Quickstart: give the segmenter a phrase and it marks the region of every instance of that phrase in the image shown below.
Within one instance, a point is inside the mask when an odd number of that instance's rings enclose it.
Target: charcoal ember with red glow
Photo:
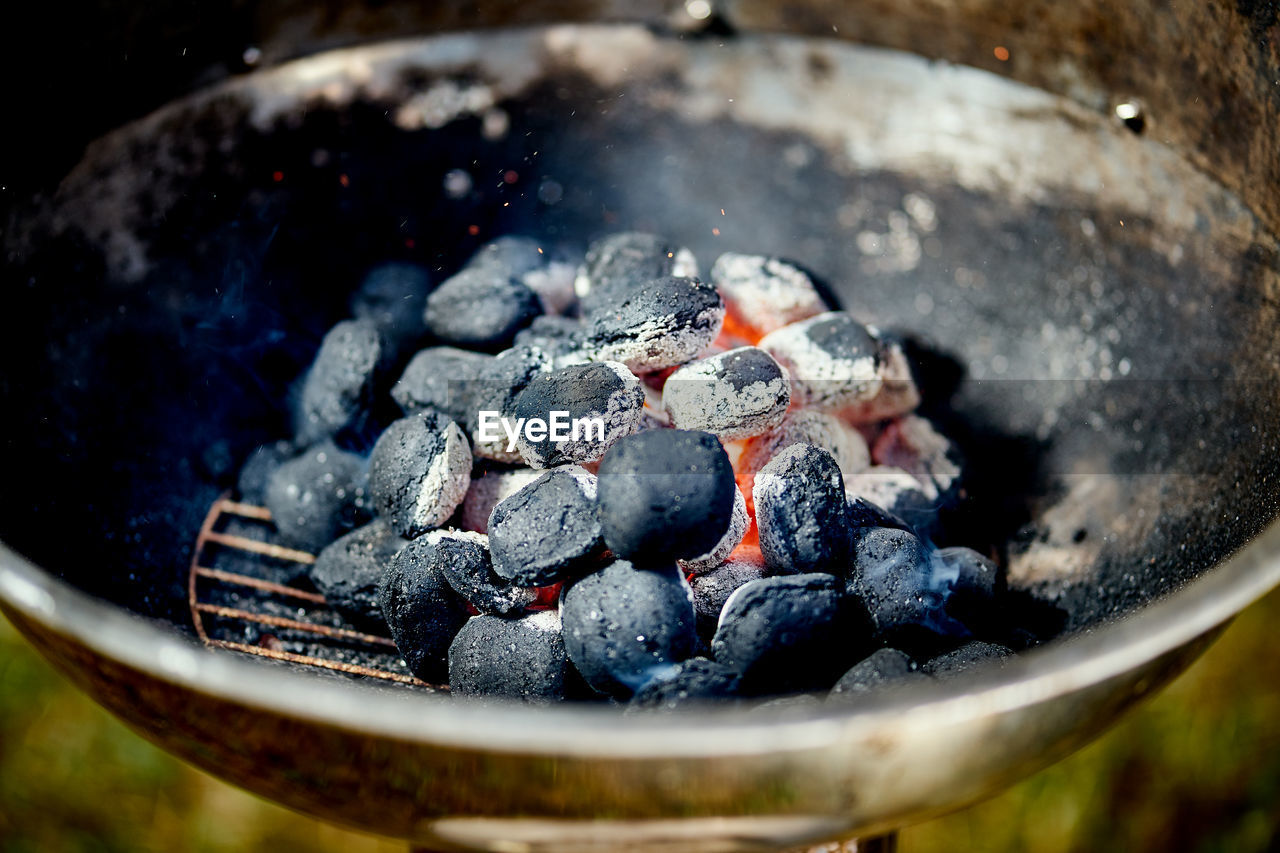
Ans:
[[[534,602],[538,593],[535,589],[517,586],[493,572],[488,539],[485,535],[467,531],[443,529],[427,532],[423,538],[430,547],[424,554],[424,558],[436,565],[455,592],[479,612],[503,616],[518,614]]]
[[[921,393],[902,342],[827,304],[815,280],[795,263],[759,255],[725,253],[702,282],[692,253],[662,236],[626,231],[594,242],[582,261],[526,235],[492,240],[433,291],[425,269],[391,264],[373,270],[351,302],[357,318],[334,327],[301,385],[297,425],[326,440],[297,455],[289,441],[262,447],[241,472],[241,496],[267,503],[284,543],[323,554],[315,582],[349,623],[372,630],[380,611],[411,671],[432,684],[450,681],[455,694],[542,701],[586,694],[630,701],[633,709],[674,708],[693,701],[814,691],[845,699],[946,668],[960,669],[1003,648],[984,641],[1019,636],[1004,630],[1000,567],[943,522],[962,492],[960,454],[919,409]],[[555,420],[602,420],[605,435],[583,430],[562,442],[521,425]],[[406,414],[377,435],[393,405]],[[491,433],[493,417],[516,429]]]

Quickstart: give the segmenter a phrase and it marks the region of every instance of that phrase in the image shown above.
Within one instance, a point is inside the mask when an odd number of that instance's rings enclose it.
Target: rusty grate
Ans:
[[[290,582],[317,560],[314,554],[278,545],[270,539],[277,533],[268,508],[235,501],[224,495],[212,504],[197,536],[188,578],[188,598],[194,630],[206,646],[349,674],[446,691],[446,686],[425,684],[410,673],[389,636],[361,632],[346,626],[320,593],[296,586]]]

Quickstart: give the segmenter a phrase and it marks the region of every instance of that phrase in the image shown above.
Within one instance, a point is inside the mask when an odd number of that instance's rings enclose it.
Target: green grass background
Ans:
[[[1193,669],[1092,746],[997,797],[965,811],[907,829],[900,835],[903,853],[982,850],[1054,853],[1073,851],[1255,851],[1280,849],[1280,656],[1277,652],[1280,595],[1277,591],[1248,610]],[[404,846],[328,827],[241,792],[177,761],[138,738],[54,673],[4,620],[0,618],[0,851],[264,851],[297,850],[404,853]]]

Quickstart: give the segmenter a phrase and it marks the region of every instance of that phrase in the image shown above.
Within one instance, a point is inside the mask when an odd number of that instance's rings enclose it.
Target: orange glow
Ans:
[[[1005,46],[996,46],[993,51],[993,53],[996,59],[1002,62],[1008,61],[1010,57],[1010,52]]]

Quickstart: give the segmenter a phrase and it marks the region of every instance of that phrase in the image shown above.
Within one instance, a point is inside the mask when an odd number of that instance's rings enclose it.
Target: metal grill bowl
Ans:
[[[160,4],[121,24],[107,4],[80,22],[36,24],[14,61],[29,61],[56,46],[64,61],[38,93],[56,105],[93,102],[37,122],[3,162],[28,166],[5,190],[0,459],[11,483],[0,499],[0,607],[60,670],[148,738],[209,772],[310,815],[424,845],[491,850],[774,849],[889,829],[984,797],[1076,749],[1185,668],[1237,612],[1280,581],[1280,526],[1276,526],[1280,152],[1274,142],[1275,16],[1258,3],[1000,4],[984,1],[867,3],[718,3],[704,20],[679,5],[525,2],[463,13],[464,4],[378,4],[320,16],[303,7],[204,4],[200,22]],[[188,634],[186,576],[196,530],[222,488],[220,463],[283,430],[285,388],[343,307],[356,273],[394,247],[457,259],[486,236],[534,227],[571,235],[642,226],[683,236],[706,262],[726,248],[800,257],[826,278],[854,312],[885,327],[921,331],[963,379],[943,392],[972,463],[996,473],[975,490],[977,534],[1008,542],[1010,583],[1019,596],[1057,612],[1064,637],[995,670],[880,697],[859,708],[765,713],[714,709],[650,718],[598,707],[477,707],[204,649]],[[444,168],[469,160],[480,174],[519,163],[526,192],[481,186],[465,210],[433,196]],[[317,147],[340,153],[349,187],[297,181]],[[248,44],[267,70],[224,80]],[[288,58],[377,38],[427,35],[284,62]],[[551,178],[564,197],[549,207],[531,190]],[[507,133],[485,133],[489,109],[500,109]],[[220,80],[130,124],[125,120]]]

